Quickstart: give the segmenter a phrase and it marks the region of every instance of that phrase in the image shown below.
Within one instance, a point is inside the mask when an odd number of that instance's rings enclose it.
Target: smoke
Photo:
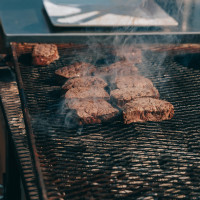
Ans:
[[[69,109],[68,104],[68,100],[64,99],[63,98],[60,102],[59,107],[57,113],[59,115],[64,117],[63,122],[65,127],[69,129],[80,128],[78,123],[79,121],[78,117],[77,119],[76,111],[72,109]]]
[[[162,46],[158,44],[177,44],[181,42],[179,38],[171,34],[166,34],[165,37],[160,35],[155,31],[167,31],[168,27],[132,27],[128,27],[118,28],[109,29],[112,33],[111,36],[105,36],[107,37],[99,36],[88,36],[85,41],[87,48],[82,50],[77,50],[74,55],[70,61],[71,65],[75,62],[87,62],[92,64],[97,67],[97,73],[95,71],[95,76],[101,77],[109,83],[113,83],[118,73],[117,71],[113,71],[109,76],[102,75],[98,70],[107,67],[112,64],[119,61],[126,61],[131,62],[138,68],[139,74],[151,79],[159,91],[166,85],[167,85],[171,78],[167,66],[162,66],[168,56],[167,51],[162,51]],[[66,101],[68,100],[63,100],[60,104],[59,112],[66,112],[65,123],[66,126],[69,127],[77,120],[76,116],[76,112],[72,111],[66,109]],[[172,13],[176,20],[178,20],[178,15],[183,12],[184,5],[184,1],[179,1],[178,3],[174,4],[176,8],[177,13],[175,14],[170,10],[170,6],[172,6],[172,2],[162,2],[158,0],[158,5],[162,5],[163,10],[168,9],[168,16]],[[137,8],[147,13],[147,15],[152,15],[153,9],[151,4],[151,0],[138,0],[134,2]],[[126,1],[127,5],[133,1]],[[98,32],[99,30],[97,27],[94,31]],[[119,0],[112,2],[119,3]],[[113,32],[117,33],[113,36]],[[154,51],[156,47],[158,51]],[[95,97],[91,97],[95,101]],[[109,89],[107,92],[109,93]],[[125,67],[121,66],[123,68]]]
[[[65,126],[66,127],[70,129],[78,127],[76,126],[80,124],[78,124],[78,119],[74,110],[67,110],[65,116],[64,124]],[[81,135],[81,131],[77,131],[78,134],[80,132]]]
[[[77,130],[77,134],[80,135],[81,135],[83,130],[83,126],[79,127]]]

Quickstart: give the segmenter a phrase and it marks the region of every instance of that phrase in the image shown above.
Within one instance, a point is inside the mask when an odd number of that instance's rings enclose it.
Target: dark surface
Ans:
[[[68,129],[66,125],[68,117],[64,110],[61,94],[61,83],[53,72],[57,69],[77,59],[88,59],[91,63],[95,62],[94,55],[83,51],[79,51],[75,50],[58,50],[61,56],[60,60],[45,67],[20,64],[21,75],[24,83],[24,90],[27,101],[27,106],[30,112],[32,125],[35,136],[37,149],[41,164],[42,171],[44,176],[48,197],[68,199],[134,199],[138,200],[147,198],[160,199],[198,199],[200,195],[200,171],[199,167],[200,161],[200,137],[199,133],[200,125],[200,106],[199,102],[200,96],[200,70],[186,67],[165,53],[161,53],[143,52],[143,63],[137,65],[141,74],[151,79],[160,93],[161,99],[165,99],[173,104],[175,108],[175,114],[172,120],[160,122],[136,123],[128,125],[124,125],[121,119],[116,119],[108,124],[101,124],[87,125],[73,129]]]
[[[24,123],[21,117],[22,115],[21,106],[16,82],[12,72],[7,66],[7,73],[5,68],[0,70],[0,74],[2,73],[2,77],[0,76],[0,104],[5,122],[6,130],[6,153],[7,151],[6,160],[6,174],[4,177],[4,195],[5,199],[20,199],[21,193],[21,179],[26,197],[26,199],[35,200],[39,200],[39,193],[37,188],[36,183],[35,175],[33,170],[31,156],[27,142],[27,137],[25,133]],[[7,79],[3,78],[3,74],[7,76]],[[21,149],[18,152],[17,149]]]
[[[197,1],[187,0],[185,5],[182,0],[166,1],[156,0],[162,8],[179,22],[179,26],[172,28],[163,28],[159,27],[155,28],[151,27],[146,28],[142,27],[126,28],[126,30],[122,28],[117,29],[93,28],[89,29],[79,28],[56,28],[51,25],[47,16],[43,8],[42,0],[0,0],[0,13],[2,25],[6,40],[5,41],[7,45],[10,41],[25,42],[78,42],[83,39],[86,40],[85,36],[95,35],[98,38],[107,38],[108,36],[119,35],[122,40],[124,35],[130,35],[132,40],[135,42],[141,42],[141,40],[147,42],[191,42],[199,39],[200,24],[198,20],[200,15],[200,3]],[[174,41],[174,37],[178,36],[178,40]],[[175,35],[173,37],[169,37],[168,35]],[[191,38],[191,34],[196,36]]]

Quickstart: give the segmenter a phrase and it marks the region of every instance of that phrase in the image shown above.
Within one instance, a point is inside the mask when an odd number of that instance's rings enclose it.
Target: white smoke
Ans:
[[[98,68],[101,67],[105,67],[120,60],[127,60],[134,63],[134,59],[133,52],[137,49],[142,51],[142,64],[135,64],[143,76],[150,77],[156,76],[157,80],[155,81],[160,84],[159,87],[160,88],[164,87],[170,79],[169,74],[167,74],[167,67],[165,72],[164,67],[158,67],[162,66],[165,60],[168,55],[168,53],[164,51],[160,54],[159,50],[156,57],[156,52],[153,51],[155,46],[162,51],[161,42],[167,44],[177,44],[181,42],[180,39],[175,36],[170,34],[166,34],[166,37],[162,36],[162,40],[159,34],[155,32],[151,32],[151,29],[147,28],[138,32],[137,27],[128,27],[121,29],[117,29],[116,35],[108,37],[102,38],[104,37],[90,36],[86,37],[85,43],[87,48],[83,50],[77,50],[75,55],[70,61],[71,64],[77,61],[82,62],[88,62],[94,65]],[[138,0],[134,2],[138,6],[143,9],[152,9],[150,4],[152,0]],[[185,1],[183,0],[176,3],[177,9],[177,16],[183,12],[184,5]],[[153,52],[154,55],[157,68],[149,67],[152,65],[149,54],[147,53],[148,51]],[[70,126],[71,121],[67,119],[73,118],[74,112],[68,112],[66,115],[66,126]],[[170,10],[169,6],[172,5],[168,2],[162,2],[162,7]],[[60,108],[60,111],[64,110],[66,102],[62,100]],[[110,79],[108,82],[112,83],[116,75],[114,72],[114,76],[110,75]],[[160,31],[167,31],[167,27],[162,29],[157,29]],[[113,3],[120,0],[113,0]],[[101,75],[96,74],[94,75],[102,77]],[[129,34],[134,32],[135,30],[135,34]],[[165,76],[168,77],[164,80]],[[148,36],[147,31],[149,34]]]

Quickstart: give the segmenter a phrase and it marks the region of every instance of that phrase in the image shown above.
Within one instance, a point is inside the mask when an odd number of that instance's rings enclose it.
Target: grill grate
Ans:
[[[38,192],[39,194],[36,184],[35,176],[33,170],[32,162],[30,156],[30,152],[29,148],[27,144],[27,140],[26,133],[24,125],[23,117],[20,104],[20,100],[17,85],[15,81],[11,81],[13,82],[0,82],[1,88],[0,86],[1,97],[2,103],[6,112],[6,114],[5,112],[7,118],[9,127],[12,134],[11,136],[14,143],[15,147],[17,150],[17,157],[20,161],[19,163],[22,176],[22,180],[24,184],[24,187],[26,194],[30,200],[38,200],[39,197]]]
[[[185,67],[177,63],[173,56],[168,56],[164,53],[152,52],[148,51],[143,54],[144,62],[138,65],[140,73],[151,79],[159,91],[161,98],[169,101],[175,106],[175,115],[171,121],[139,123],[124,125],[120,119],[113,121],[108,124],[85,125],[76,129],[70,129],[66,128],[66,114],[60,112],[62,109],[62,94],[61,87],[63,80],[58,78],[54,73],[56,69],[76,60],[80,59],[94,63],[98,58],[98,63],[106,62],[97,54],[88,50],[73,48],[60,48],[59,52],[61,56],[60,60],[45,67],[38,66],[32,67],[29,62],[23,63],[29,55],[30,51],[26,48],[19,54],[20,67],[27,103],[31,117],[32,126],[35,136],[37,148],[48,196],[57,199],[140,199],[198,199],[200,195],[200,103],[200,70]],[[112,58],[108,61],[112,62]]]

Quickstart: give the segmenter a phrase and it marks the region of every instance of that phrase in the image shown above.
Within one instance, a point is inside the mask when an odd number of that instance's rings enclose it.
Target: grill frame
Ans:
[[[191,50],[191,46],[187,47],[182,46],[182,48],[178,47],[180,48],[176,49],[175,46],[174,47],[169,49],[169,48],[164,48],[162,47],[165,51],[169,51],[170,50],[173,54],[174,52],[176,53],[180,53],[181,51],[186,52],[190,52],[194,53],[195,52],[199,52],[198,48],[196,48],[200,45],[196,45],[194,49],[193,47]],[[15,60],[15,66],[16,68],[20,67],[17,65],[19,64],[17,58],[16,51],[17,50],[13,48],[13,55],[16,59]],[[161,51],[161,48],[161,47],[151,47],[151,50],[157,51]],[[20,91],[24,92],[24,89],[21,84],[23,84],[22,82],[18,82]],[[20,74],[19,70],[17,73],[18,79],[19,79]],[[18,45],[16,44],[12,44],[12,46],[18,47],[14,45]],[[23,102],[22,101],[22,105],[25,104],[24,106],[27,104]],[[26,118],[26,113],[24,113],[24,117]],[[21,98],[25,96],[23,93],[23,95],[21,94],[22,97]],[[30,143],[35,142],[31,140]],[[23,101],[25,101],[26,102],[24,98]],[[62,48],[62,47],[63,46],[59,47]],[[121,169],[122,171],[124,170],[122,169]],[[166,157],[168,156],[167,154]],[[30,138],[29,139],[30,141]]]
[[[22,116],[23,116],[21,106],[18,89],[17,84],[14,80],[7,82],[1,82],[1,88],[0,86],[1,96],[0,101],[5,121],[7,122],[8,138],[10,145],[14,150],[9,154],[16,154],[12,157],[8,158],[7,162],[9,162],[9,159],[13,159],[17,158],[17,162],[16,164],[18,168],[23,185],[25,193],[27,199],[33,200],[37,200],[39,197],[39,193],[36,184],[35,176],[32,163],[31,156],[29,148],[27,144],[27,136],[24,123]],[[7,194],[8,191],[5,191],[5,199],[8,195],[11,198],[19,198],[18,196],[14,196],[21,192],[17,190],[17,194],[10,188],[9,191],[13,193]],[[15,167],[12,164],[11,168]],[[10,175],[10,173],[7,177],[7,180]],[[7,185],[5,185],[5,187],[10,187]],[[14,163],[14,160],[10,162]],[[20,182],[16,182],[17,185]],[[19,180],[14,180],[15,182]],[[9,173],[10,171],[5,172]],[[11,100],[15,100],[14,102]],[[18,178],[17,176],[14,178]],[[8,150],[11,151],[11,149]]]
[[[27,141],[30,149],[30,153],[33,165],[33,169],[36,177],[37,187],[37,188],[39,192],[39,198],[42,199],[46,200],[48,199],[45,186],[43,180],[43,176],[41,170],[36,147],[35,143],[35,139],[31,125],[30,120],[30,115],[28,110],[24,92],[22,91],[24,90],[23,86],[23,82],[21,77],[20,72],[18,65],[17,57],[16,52],[15,45],[12,45],[13,59],[14,59],[16,76],[17,76],[17,80],[19,92],[19,96],[20,96],[22,112],[24,117],[25,128],[27,133]]]

